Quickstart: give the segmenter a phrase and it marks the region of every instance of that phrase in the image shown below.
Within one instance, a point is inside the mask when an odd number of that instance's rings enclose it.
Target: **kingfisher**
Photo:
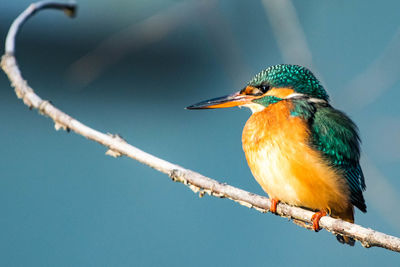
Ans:
[[[187,107],[187,109],[209,109],[242,106],[250,108],[252,114],[246,123],[242,135],[242,146],[250,169],[256,180],[271,199],[270,212],[275,213],[279,202],[308,209],[314,212],[312,219],[312,229],[316,232],[320,230],[319,221],[322,217],[327,215],[354,223],[354,206],[366,213],[366,207],[363,192],[366,188],[364,176],[359,163],[360,157],[360,140],[357,127],[353,121],[344,113],[332,107],[329,102],[329,97],[324,88],[310,70],[299,65],[279,64],[265,69],[253,77],[242,90],[226,96],[210,99]],[[354,239],[346,236],[337,235],[337,241],[354,246]]]

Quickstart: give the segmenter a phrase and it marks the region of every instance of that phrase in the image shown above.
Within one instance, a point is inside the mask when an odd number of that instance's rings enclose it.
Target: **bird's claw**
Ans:
[[[279,200],[275,198],[272,198],[271,200],[270,211],[271,213],[275,213],[276,215],[277,211],[276,213],[277,209],[277,205],[279,202]]]
[[[317,232],[321,229],[319,225],[319,222],[322,217],[327,215],[328,214],[324,211],[319,211],[315,213],[314,213],[312,217],[311,218],[312,224],[313,222],[312,229],[316,232]]]

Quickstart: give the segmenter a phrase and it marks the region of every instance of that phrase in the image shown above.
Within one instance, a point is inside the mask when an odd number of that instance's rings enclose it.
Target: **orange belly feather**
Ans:
[[[255,178],[270,198],[276,198],[291,205],[299,206],[314,210],[327,211],[333,216],[352,222],[354,221],[353,212],[353,207],[350,201],[349,189],[342,174],[332,168],[325,162],[320,153],[308,145],[308,141],[310,133],[306,123],[301,118],[290,115],[291,105],[290,101],[281,101],[267,107],[261,111],[254,113],[247,122],[244,128],[242,138],[243,147],[248,164]]]

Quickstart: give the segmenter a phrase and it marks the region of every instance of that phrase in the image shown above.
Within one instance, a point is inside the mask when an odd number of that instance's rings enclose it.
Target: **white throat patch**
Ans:
[[[264,106],[260,104],[254,103],[250,103],[248,104],[247,104],[241,106],[249,108],[252,112],[254,115],[254,113],[262,111],[264,108],[265,110],[265,106]]]

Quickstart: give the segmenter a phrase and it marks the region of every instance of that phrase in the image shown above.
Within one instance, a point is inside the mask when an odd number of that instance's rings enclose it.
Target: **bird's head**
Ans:
[[[329,97],[323,87],[310,70],[302,66],[294,65],[280,64],[268,68],[262,71],[252,78],[243,89],[233,94],[204,101],[197,103],[186,108],[189,109],[204,109],[221,108],[237,106],[245,106],[250,108],[254,112],[260,111],[272,104],[292,98],[308,98],[317,101],[328,101]]]

